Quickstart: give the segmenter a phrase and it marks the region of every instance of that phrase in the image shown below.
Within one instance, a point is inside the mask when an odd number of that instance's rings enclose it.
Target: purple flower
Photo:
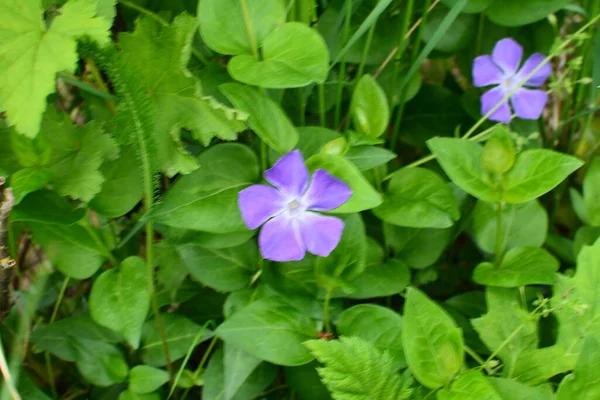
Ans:
[[[491,56],[487,55],[480,56],[475,59],[473,65],[473,82],[475,87],[498,85],[485,93],[481,96],[481,114],[486,114],[507,95],[537,67],[542,63],[545,57],[541,54],[535,53],[528,58],[519,70],[523,54],[523,49],[514,39],[506,38],[496,43]],[[547,101],[547,94],[542,90],[535,90],[526,88],[522,86],[510,97],[510,102],[517,116],[522,119],[538,119]],[[541,87],[552,72],[550,64],[545,63],[535,74],[524,83],[525,86],[534,87]],[[507,100],[488,118],[492,120],[507,123],[511,122],[511,112]]]
[[[239,192],[238,203],[244,221],[249,229],[255,229],[264,224],[259,235],[259,246],[262,256],[266,259],[282,262],[302,260],[306,251],[322,257],[328,256],[338,244],[341,238],[344,226],[343,221],[336,217],[322,215],[313,211],[329,211],[342,205],[350,198],[352,191],[345,183],[322,169],[317,169],[311,179],[299,149],[288,153],[278,160],[273,167],[264,173],[265,179],[274,186],[255,184]]]

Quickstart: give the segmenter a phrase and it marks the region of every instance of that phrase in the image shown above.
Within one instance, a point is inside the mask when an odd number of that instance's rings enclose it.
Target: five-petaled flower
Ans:
[[[530,74],[543,62],[544,56],[539,53],[532,54],[519,70],[523,54],[523,48],[511,38],[505,38],[496,43],[491,56],[485,55],[475,58],[473,65],[473,80],[474,86],[479,87],[498,85],[484,93],[481,98],[481,112],[484,116],[498,103],[516,88]],[[535,90],[526,88],[522,86],[511,95],[510,102],[517,116],[522,119],[539,119],[547,100],[547,94],[542,90]],[[552,72],[550,64],[545,63],[525,82],[523,86],[534,87],[541,87]],[[511,122],[511,111],[507,100],[490,115],[489,119],[496,121],[507,123]]]
[[[265,179],[274,186],[255,184],[239,192],[238,203],[243,220],[249,229],[255,229],[264,224],[259,234],[259,246],[262,256],[266,259],[281,262],[303,260],[306,251],[319,256],[326,257],[333,251],[340,241],[345,223],[337,217],[322,215],[312,211],[329,211],[342,205],[351,197],[352,191],[345,183],[322,169],[317,169],[311,178],[299,149],[286,154],[264,173]]]

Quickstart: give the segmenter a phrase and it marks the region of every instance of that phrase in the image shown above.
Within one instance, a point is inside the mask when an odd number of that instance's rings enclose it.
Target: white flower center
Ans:
[[[510,76],[512,77],[505,77],[502,84],[507,94],[516,88],[519,82],[517,82],[514,76]]]
[[[297,199],[295,199],[288,203],[287,208],[287,209],[289,216],[293,218],[303,214],[306,209],[306,207]]]

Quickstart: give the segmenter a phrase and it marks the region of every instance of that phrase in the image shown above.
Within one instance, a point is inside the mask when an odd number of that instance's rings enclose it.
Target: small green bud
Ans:
[[[342,155],[346,153],[348,145],[347,146],[347,141],[345,137],[340,137],[329,142],[325,144],[322,148],[320,152],[322,153],[336,155]]]
[[[515,162],[516,154],[514,143],[507,129],[502,126],[498,126],[495,131],[485,144],[482,159],[482,165],[485,170],[497,174],[501,174],[509,170]]]

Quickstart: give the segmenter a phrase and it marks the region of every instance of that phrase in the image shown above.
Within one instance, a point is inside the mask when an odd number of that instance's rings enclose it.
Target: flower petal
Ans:
[[[327,211],[337,208],[350,199],[352,191],[346,183],[322,169],[317,169],[313,175],[311,183],[308,189],[303,197],[302,202],[308,210]]]
[[[261,184],[256,184],[244,189],[238,193],[238,205],[243,219],[249,229],[256,229],[270,218],[280,213],[284,210],[286,204],[286,200],[282,193],[270,186]]]
[[[284,213],[275,217],[267,222],[260,231],[258,240],[259,244],[259,248],[263,258],[279,262],[296,261],[302,260],[305,255],[305,249],[296,221]]]
[[[527,59],[522,67],[517,74],[515,78],[515,83],[520,83],[524,79],[537,67],[543,62],[545,58],[542,54],[538,53],[534,53]],[[544,83],[552,73],[552,68],[549,63],[545,63],[533,76],[526,81],[525,85],[529,86],[538,87],[543,85]]]
[[[472,73],[474,86],[480,87],[503,83],[502,82],[504,78],[504,74],[492,60],[491,56],[487,55],[477,57],[474,61]]]
[[[330,216],[326,216],[311,212],[306,212],[299,220],[298,224],[302,239],[308,251],[313,254],[324,257],[328,256],[337,246],[341,239],[344,227],[344,222],[339,218]]]
[[[514,93],[514,94],[511,98],[511,102],[517,116],[522,119],[530,119],[534,120],[540,117],[548,99],[547,94],[542,90],[536,90],[521,88]]]
[[[507,78],[511,77],[517,72],[523,55],[523,49],[517,42],[510,38],[506,38],[497,42],[492,53],[492,58],[495,64],[501,68]]]
[[[485,115],[498,103],[506,96],[505,90],[500,86],[499,86],[484,93],[481,98],[481,114]],[[489,119],[491,120],[505,123],[509,123],[511,120],[511,113],[508,102],[506,100],[495,112],[490,115]]]
[[[305,190],[309,181],[309,173],[305,165],[301,152],[298,150],[293,150],[282,157],[269,169],[264,173],[265,179],[282,191],[292,197],[299,197]]]

